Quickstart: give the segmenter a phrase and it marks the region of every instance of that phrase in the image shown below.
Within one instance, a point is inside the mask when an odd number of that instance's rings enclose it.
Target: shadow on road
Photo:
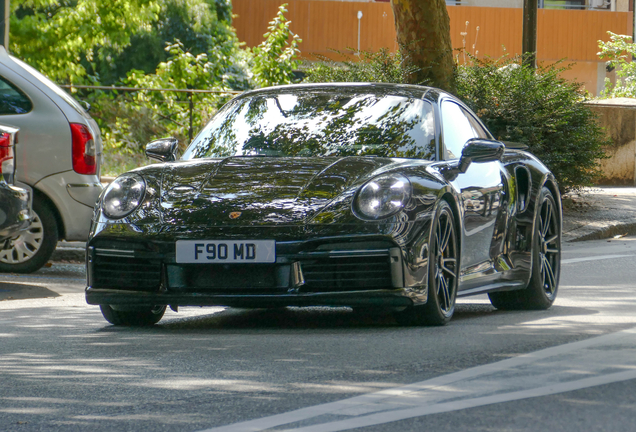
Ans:
[[[16,283],[0,282],[0,301],[11,300],[36,299],[43,298],[51,298],[58,297],[61,295],[57,293],[41,286],[22,284]]]
[[[400,326],[390,311],[354,311],[346,307],[311,307],[307,308],[289,307],[267,309],[246,309],[230,308],[220,311],[210,308],[210,313],[205,313],[206,308],[200,308],[201,314],[195,315],[182,315],[169,312],[157,326],[143,328],[141,332],[192,332],[212,330],[247,330],[300,331],[310,329],[349,332],[359,330],[381,330],[397,331],[410,328]],[[548,311],[499,311],[488,304],[458,304],[452,322],[447,328],[457,325],[502,325],[513,326],[548,318],[568,321],[568,317],[591,315],[598,312],[586,308],[555,306]],[[115,331],[136,331],[132,328],[107,326],[99,330],[104,332]],[[428,331],[437,332],[442,331],[440,327],[414,327]]]

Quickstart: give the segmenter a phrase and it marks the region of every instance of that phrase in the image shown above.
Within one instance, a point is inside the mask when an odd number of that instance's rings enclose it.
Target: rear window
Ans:
[[[79,102],[61,88],[56,84],[35,69],[25,63],[14,57],[10,57],[16,64],[24,69],[38,81],[64,100],[76,111],[85,118],[90,118],[90,116],[79,103]],[[44,90],[45,94],[46,90]]]
[[[33,107],[32,103],[26,95],[11,83],[0,77],[0,115],[7,115],[24,114],[30,112]]]

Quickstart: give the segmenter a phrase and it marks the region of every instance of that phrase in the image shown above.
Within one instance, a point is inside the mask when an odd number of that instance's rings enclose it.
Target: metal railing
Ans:
[[[243,93],[242,91],[222,90],[194,89],[157,88],[120,87],[112,86],[74,85],[61,85],[59,86],[67,89],[90,90],[116,91],[133,93],[142,91],[147,92],[163,92],[186,93],[188,99],[189,125],[188,132],[189,140],[192,141],[193,135],[193,114],[194,108],[193,95],[198,94],[210,94],[231,95],[235,95]]]

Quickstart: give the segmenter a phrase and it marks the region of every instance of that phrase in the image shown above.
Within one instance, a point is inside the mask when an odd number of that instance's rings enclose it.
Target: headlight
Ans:
[[[144,197],[146,187],[144,179],[139,175],[131,173],[121,175],[109,185],[104,193],[102,201],[102,208],[105,216],[111,219],[119,219],[124,217],[136,209],[141,203]]]
[[[398,174],[386,174],[379,176],[364,184],[357,194],[353,208],[355,215],[362,219],[373,219],[373,220],[386,218],[400,211],[410,200],[412,187],[409,181],[405,176]]]

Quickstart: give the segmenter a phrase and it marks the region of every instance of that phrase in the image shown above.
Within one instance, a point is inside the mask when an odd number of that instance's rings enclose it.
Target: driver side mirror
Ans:
[[[163,162],[171,162],[176,160],[178,147],[178,139],[174,138],[165,138],[153,141],[147,144],[145,148],[145,152],[148,157]]]
[[[464,173],[472,162],[482,162],[501,161],[505,149],[505,145],[498,141],[478,138],[474,138],[467,141],[462,151],[458,166],[459,172]]]

